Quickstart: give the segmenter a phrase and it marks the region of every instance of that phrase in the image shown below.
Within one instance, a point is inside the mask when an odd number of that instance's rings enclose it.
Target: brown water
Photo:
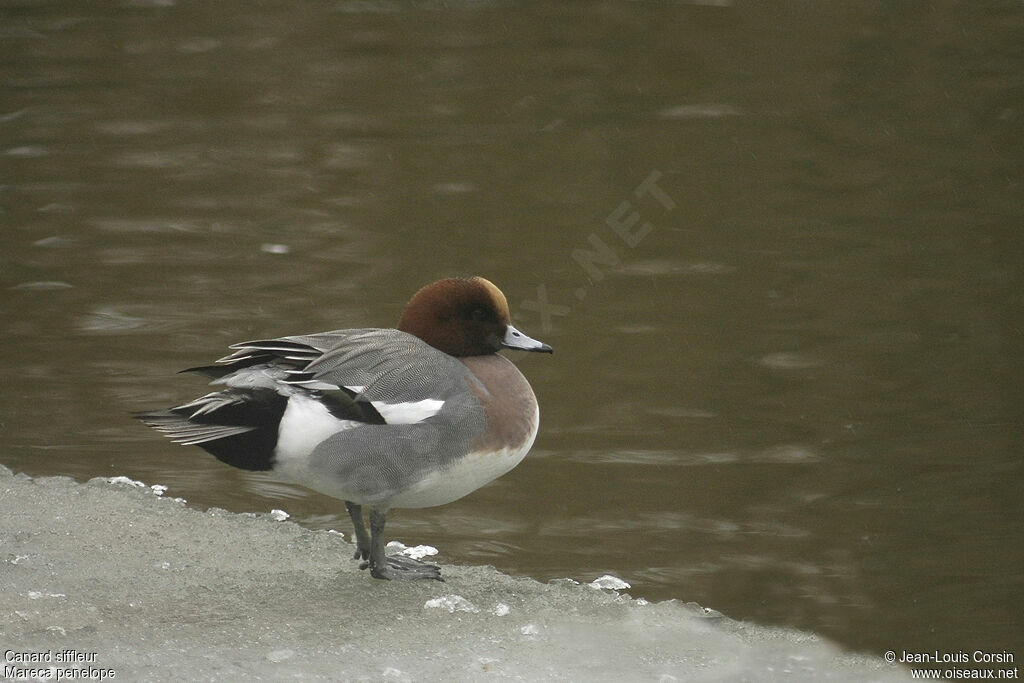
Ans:
[[[633,583],[633,595],[700,602],[739,619],[811,629],[862,651],[1007,649],[1024,658],[1022,504],[1024,111],[1024,6],[1014,2],[877,3],[433,2],[68,2],[0,4],[0,246],[2,250],[0,462],[20,472],[88,477],[121,474],[163,485],[192,504],[249,512],[283,508],[309,527],[349,528],[338,502],[227,468],[200,451],[171,445],[127,417],[128,411],[174,404],[202,392],[202,384],[175,371],[216,358],[238,340],[353,326],[392,326],[413,290],[442,275],[481,273],[505,289],[520,329],[555,346],[554,357],[516,357],[541,399],[543,425],[533,453],[517,470],[456,504],[392,514],[392,536],[442,548],[442,562],[484,564],[540,579],[615,574]]]

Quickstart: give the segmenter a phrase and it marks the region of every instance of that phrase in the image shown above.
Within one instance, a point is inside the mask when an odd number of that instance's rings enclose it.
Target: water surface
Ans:
[[[1,462],[17,471],[87,477],[121,474],[166,486],[193,505],[244,511],[283,508],[308,527],[349,529],[338,502],[224,466],[203,452],[167,443],[127,417],[130,411],[184,402],[204,387],[176,370],[218,358],[233,341],[354,326],[392,326],[418,286],[448,274],[483,274],[506,290],[518,327],[556,347],[554,357],[515,357],[541,400],[543,426],[532,455],[514,472],[457,503],[436,509],[394,512],[388,526],[398,539],[441,547],[443,563],[484,564],[535,578],[621,576],[647,599],[697,601],[735,618],[811,629],[862,651],[1009,649],[1022,657],[1022,397],[1023,9],[1016,3],[800,3],[320,2],[9,2],[0,7],[0,367],[5,387],[0,410]]]

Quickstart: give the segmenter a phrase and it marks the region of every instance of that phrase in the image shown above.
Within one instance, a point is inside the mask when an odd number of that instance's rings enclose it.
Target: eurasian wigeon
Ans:
[[[539,408],[532,388],[514,364],[496,353],[503,348],[550,353],[553,349],[513,328],[505,295],[489,280],[475,277],[443,279],[421,288],[410,300],[396,329],[351,329],[235,344],[232,352],[214,365],[187,369],[210,377],[221,389],[174,408],[135,415],[179,444],[199,446],[227,464],[246,470],[269,471],[279,478],[344,501],[355,528],[357,558],[373,577],[384,579],[441,579],[439,567],[399,555],[386,555],[383,532],[388,509],[439,506],[462,497],[514,468],[531,448],[539,428]],[[368,534],[361,515],[363,505],[370,507],[370,530]]]

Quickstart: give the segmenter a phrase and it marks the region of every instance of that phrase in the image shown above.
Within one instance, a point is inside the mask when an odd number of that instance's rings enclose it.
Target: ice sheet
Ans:
[[[371,579],[352,559],[353,548],[340,534],[307,530],[274,514],[237,514],[219,510],[199,511],[136,481],[98,479],[82,484],[67,478],[31,478],[0,468],[0,645],[16,669],[112,671],[118,680],[309,680],[430,681],[473,680],[674,681],[887,681],[908,680],[908,674],[879,660],[852,655],[811,634],[739,623],[712,611],[674,601],[652,604],[612,589],[566,581],[547,584],[504,575],[489,567],[457,566],[441,562],[447,582],[388,583]]]

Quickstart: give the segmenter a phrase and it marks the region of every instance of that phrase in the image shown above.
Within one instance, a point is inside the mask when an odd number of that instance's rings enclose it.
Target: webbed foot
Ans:
[[[370,513],[370,531],[369,554],[363,554],[363,543],[358,543],[357,560],[362,556],[366,561],[360,564],[360,569],[369,568],[371,576],[378,579],[389,580],[410,580],[429,579],[443,581],[439,567],[399,554],[389,555],[385,554],[384,528],[386,521],[386,511],[373,508]]]
[[[389,580],[411,580],[430,579],[444,582],[439,566],[420,561],[404,555],[386,555],[383,567],[371,566],[367,563],[362,563],[361,568],[369,567],[371,576],[378,579]]]

